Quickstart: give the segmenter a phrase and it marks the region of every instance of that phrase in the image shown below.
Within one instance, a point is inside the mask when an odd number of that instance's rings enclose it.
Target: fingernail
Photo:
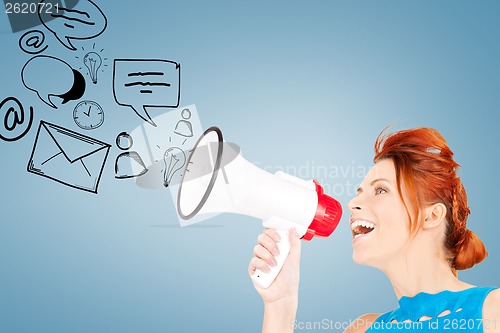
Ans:
[[[281,238],[279,234],[277,233],[275,233],[273,239],[277,242],[281,241]]]
[[[272,267],[274,267],[278,264],[277,263],[276,259],[272,258],[270,263]]]
[[[270,272],[270,270],[269,266],[265,266],[263,269],[264,272]]]
[[[279,254],[279,249],[276,247],[271,250],[273,251],[271,251],[274,256],[280,255]]]

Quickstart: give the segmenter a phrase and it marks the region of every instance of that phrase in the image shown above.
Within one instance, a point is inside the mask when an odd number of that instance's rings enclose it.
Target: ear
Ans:
[[[424,216],[423,229],[431,229],[440,226],[445,220],[447,212],[446,206],[442,203],[436,203],[426,207],[424,210]]]

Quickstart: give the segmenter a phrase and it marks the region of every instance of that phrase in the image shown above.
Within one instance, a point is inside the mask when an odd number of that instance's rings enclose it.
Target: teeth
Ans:
[[[367,228],[375,229],[375,225],[371,222],[362,220],[355,220],[351,225],[351,229],[353,230],[358,227],[361,226]]]

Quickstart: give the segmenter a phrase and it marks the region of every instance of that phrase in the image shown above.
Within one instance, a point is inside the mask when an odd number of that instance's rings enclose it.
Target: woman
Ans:
[[[482,261],[487,254],[482,242],[473,232],[465,227],[469,211],[465,189],[456,173],[459,166],[453,159],[453,153],[442,136],[436,130],[428,128],[418,128],[398,132],[388,135],[381,133],[375,143],[374,166],[366,176],[353,199],[348,204],[352,234],[353,258],[355,262],[377,268],[386,274],[393,287],[400,305],[396,310],[383,314],[365,314],[353,322],[346,332],[373,332],[381,330],[395,330],[427,332],[500,332],[500,289],[475,287],[458,279],[457,270],[467,269]],[[298,301],[299,267],[301,243],[292,230],[290,236],[291,248],[290,253],[280,273],[272,285],[267,289],[256,288],[264,302],[264,314],[263,331],[273,333],[292,332]],[[259,236],[249,268],[250,276],[258,268],[266,271],[275,264],[274,257],[277,253],[278,234],[273,229],[267,229]]]

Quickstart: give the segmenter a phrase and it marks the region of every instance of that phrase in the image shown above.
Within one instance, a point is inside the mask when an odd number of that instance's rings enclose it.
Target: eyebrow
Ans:
[[[370,186],[374,186],[372,185],[379,181],[385,181],[389,183],[391,183],[388,179],[382,178],[378,178],[371,181]],[[358,193],[358,194],[363,192],[363,189],[360,187],[358,187],[356,193]]]

